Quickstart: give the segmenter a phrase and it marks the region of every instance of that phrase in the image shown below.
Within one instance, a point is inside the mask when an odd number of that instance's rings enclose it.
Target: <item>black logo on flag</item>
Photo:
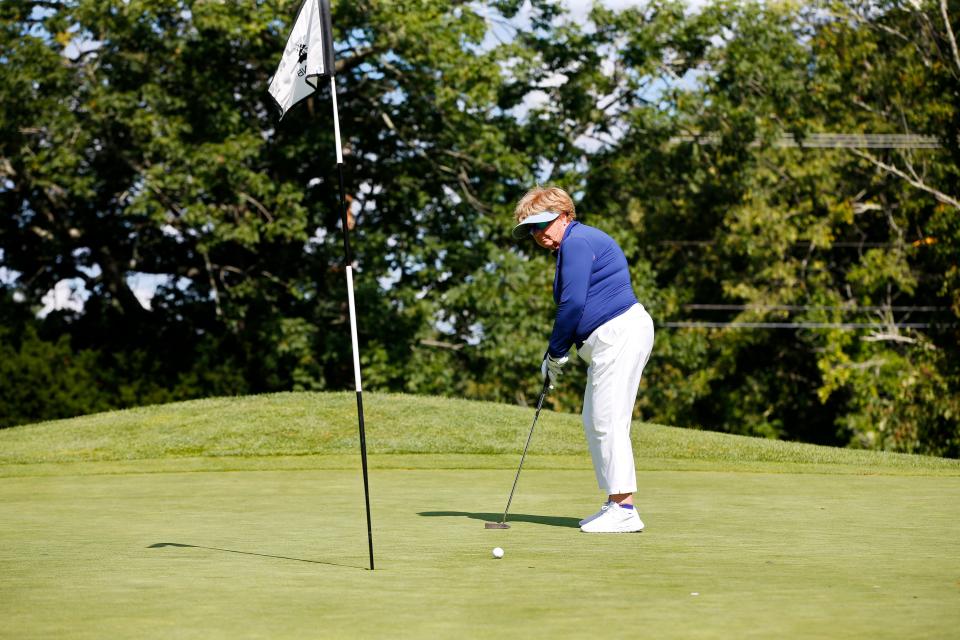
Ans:
[[[297,73],[298,77],[303,77],[306,73],[306,64],[304,64],[307,58],[308,48],[306,44],[300,44],[298,52],[298,64],[300,65]]]

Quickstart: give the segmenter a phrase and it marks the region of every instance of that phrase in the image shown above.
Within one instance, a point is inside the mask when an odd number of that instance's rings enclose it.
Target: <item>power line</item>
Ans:
[[[942,146],[940,140],[935,136],[904,134],[811,133],[803,136],[798,140],[793,134],[783,134],[772,140],[772,146],[779,148],[876,148],[911,149],[936,149]],[[706,134],[704,135],[687,135],[675,136],[669,139],[670,144],[694,142],[701,145],[717,145],[723,140],[719,134]],[[755,140],[748,146],[757,147],[762,145],[762,141]]]
[[[825,311],[864,312],[887,311],[910,312],[930,312],[946,310],[946,307],[930,306],[857,306],[828,306],[806,305],[772,305],[750,304],[687,304],[682,307],[688,310],[707,310],[730,311],[761,310],[792,311],[805,311],[812,310]]]
[[[838,241],[830,243],[830,248],[892,248],[898,245],[887,242],[877,242]],[[717,240],[661,240],[658,244],[670,246],[708,246],[716,244]],[[800,241],[791,244],[797,247],[809,247],[812,243],[808,241]]]
[[[953,324],[914,323],[830,323],[808,322],[711,322],[689,321],[658,322],[658,327],[667,328],[723,328],[746,329],[839,329],[844,330],[867,329],[918,329],[952,327],[957,325]]]

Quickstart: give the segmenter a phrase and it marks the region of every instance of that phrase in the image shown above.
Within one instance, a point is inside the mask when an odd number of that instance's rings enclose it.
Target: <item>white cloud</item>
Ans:
[[[43,306],[36,316],[43,318],[53,311],[67,309],[75,311],[83,311],[86,302],[91,295],[82,278],[61,279],[54,287],[47,292],[41,300]],[[133,272],[127,276],[126,281],[132,292],[144,309],[151,310],[151,302],[159,287],[170,283],[172,279],[170,275]],[[95,264],[94,267],[82,269],[91,277],[96,277],[101,271]],[[179,287],[183,288],[185,279],[181,278],[178,282]]]
[[[61,280],[45,294],[41,301],[44,305],[36,316],[43,318],[55,310],[69,309],[76,311],[82,311],[86,300],[90,297],[90,293],[86,288],[82,279],[78,278]]]
[[[0,249],[0,284],[12,284],[21,274],[18,272],[8,269],[2,265],[4,258],[4,253],[3,249]]]
[[[126,277],[128,285],[136,298],[145,309],[151,310],[151,302],[156,293],[157,289],[162,285],[169,284],[173,278],[169,275],[134,272]]]

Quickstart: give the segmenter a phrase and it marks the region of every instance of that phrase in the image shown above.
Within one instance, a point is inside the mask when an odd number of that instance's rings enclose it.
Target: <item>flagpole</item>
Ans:
[[[332,101],[338,176],[346,270],[348,300],[355,385],[357,402],[362,469],[366,512],[370,571],[374,570],[374,561],[368,479],[368,474],[360,367],[353,280],[353,261],[349,241],[348,212],[345,193],[342,150],[340,133],[337,94],[334,74],[330,73],[330,85]]]
[[[350,250],[348,212],[344,181],[343,161],[336,87],[331,15],[329,0],[303,0],[276,73],[270,81],[269,92],[279,108],[281,118],[298,102],[312,95],[319,87],[318,79],[329,75],[332,101],[344,250],[354,374],[357,403],[369,551],[369,569],[374,571],[374,562],[365,433],[353,277],[353,258]]]

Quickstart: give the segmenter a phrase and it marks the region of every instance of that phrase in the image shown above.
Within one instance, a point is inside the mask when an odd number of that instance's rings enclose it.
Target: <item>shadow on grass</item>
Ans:
[[[526,522],[551,526],[571,528],[579,528],[579,518],[522,514],[508,514],[507,523],[518,522]],[[454,511],[429,511],[427,512],[419,512],[418,515],[429,517],[463,517],[486,522],[500,522],[503,513],[481,513]]]
[[[165,542],[163,543],[157,543],[147,546],[148,549],[168,547],[192,548],[219,551],[223,552],[246,555],[287,560],[348,568],[352,568],[364,570],[368,568],[361,566],[347,565],[330,562],[280,556],[241,551],[219,548],[196,545]]]

